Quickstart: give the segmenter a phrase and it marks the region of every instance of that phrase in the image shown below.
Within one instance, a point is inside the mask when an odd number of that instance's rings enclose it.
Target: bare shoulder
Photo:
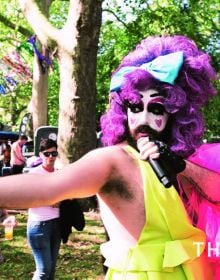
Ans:
[[[107,161],[107,166],[111,165],[111,171],[109,174],[108,178],[100,191],[101,193],[106,195],[111,194],[111,196],[115,195],[128,201],[133,198],[133,192],[130,187],[130,185],[134,186],[137,182],[139,177],[139,169],[137,168],[137,164],[133,157],[128,153],[124,150],[125,145],[116,145],[111,147],[101,148],[100,151],[94,151],[97,152],[96,157],[100,152],[101,158],[105,160],[104,165],[105,165]],[[131,179],[131,174],[133,175]]]
[[[76,197],[84,197],[96,194],[111,180],[115,180],[121,177],[123,177],[123,173],[126,168],[127,167],[123,168],[128,161],[127,159],[128,157],[121,146],[114,146],[108,147],[95,149],[91,151],[86,154],[81,158],[73,163],[67,166],[58,172],[54,172],[58,175],[53,175],[55,183],[65,185],[66,193],[70,198],[73,194],[75,198]]]
[[[91,151],[86,155],[84,156],[84,160],[86,164],[91,166],[95,170],[99,170],[101,173],[106,175],[105,179],[109,182],[110,181],[116,181],[114,180],[121,181],[119,180],[127,181],[127,175],[134,171],[135,167],[135,165],[133,157],[126,152],[124,148],[124,145],[114,145],[116,146],[105,147],[99,148]]]
[[[91,151],[86,155],[85,156],[87,159],[90,158],[96,161],[102,160],[106,160],[106,162],[114,164],[114,165],[121,161],[122,161],[128,158],[129,157],[128,155],[123,148],[123,145],[113,145],[115,146],[104,147],[95,149]]]

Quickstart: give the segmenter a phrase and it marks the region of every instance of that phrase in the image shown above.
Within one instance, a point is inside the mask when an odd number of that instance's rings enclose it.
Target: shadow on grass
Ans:
[[[86,228],[81,232],[73,231],[67,244],[62,244],[60,249],[59,256],[57,263],[56,274],[55,280],[99,280],[103,279],[102,273],[103,275],[102,261],[99,247],[101,243],[105,241],[104,230],[97,214],[93,213],[85,214],[86,218]],[[0,280],[28,280],[32,279],[33,273],[35,266],[31,251],[27,243],[26,234],[26,225],[27,215],[17,214],[16,218],[18,221],[18,226],[14,230],[14,238],[10,241],[5,241],[2,235],[0,239],[0,250],[4,257],[4,262],[0,264]],[[1,227],[0,231],[4,231]]]

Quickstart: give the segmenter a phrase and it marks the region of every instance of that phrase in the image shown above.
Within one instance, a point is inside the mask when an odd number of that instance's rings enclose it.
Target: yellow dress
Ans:
[[[109,267],[105,280],[199,280],[212,280],[213,277],[211,273],[205,255],[201,253],[204,251],[205,243],[205,234],[200,230],[192,226],[179,195],[173,186],[167,189],[160,183],[147,161],[140,160],[137,151],[130,146],[126,146],[125,150],[136,158],[140,167],[144,185],[145,213],[147,222],[143,228],[139,239],[134,247],[128,248],[114,244],[111,240],[101,246],[101,251],[106,259],[105,265]]]

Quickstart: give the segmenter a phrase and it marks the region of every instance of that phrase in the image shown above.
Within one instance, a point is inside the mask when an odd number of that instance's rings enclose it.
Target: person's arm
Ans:
[[[181,173],[180,173],[178,177],[183,186],[185,193],[186,193],[188,197],[193,189],[194,188],[196,188],[198,192],[200,192],[203,197],[211,201],[218,203],[220,203],[220,192],[219,188],[220,176],[218,173],[211,171],[205,168],[199,166],[186,160],[186,166],[185,170]]]
[[[65,167],[59,171],[43,175],[37,174],[26,174],[11,176],[7,176],[0,179],[0,206],[7,208],[25,208],[36,207],[46,205],[51,205],[59,201],[71,198],[77,198],[88,197],[98,193],[101,187],[106,183],[114,168],[115,170],[114,164],[116,160],[117,151],[111,151],[111,148],[102,148],[93,151],[87,154],[76,162]]]

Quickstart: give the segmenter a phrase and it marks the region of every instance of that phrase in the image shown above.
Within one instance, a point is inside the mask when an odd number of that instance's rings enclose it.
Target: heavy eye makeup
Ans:
[[[164,105],[160,103],[152,103],[148,104],[148,112],[152,113],[156,115],[162,115],[166,112],[165,109]]]
[[[141,102],[137,104],[129,104],[128,107],[132,113],[138,113],[143,111],[144,110],[143,103]]]

